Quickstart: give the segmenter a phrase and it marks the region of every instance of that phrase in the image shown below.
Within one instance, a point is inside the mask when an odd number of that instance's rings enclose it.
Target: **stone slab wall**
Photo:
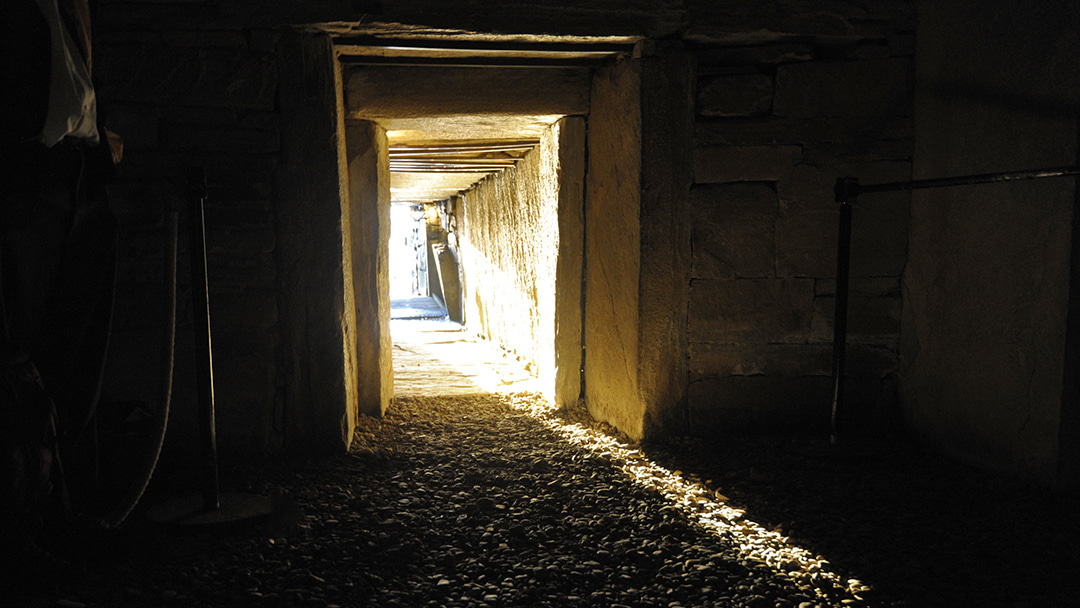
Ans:
[[[1080,480],[1080,444],[1076,373],[1077,368],[1076,179],[1068,178],[923,191],[912,195],[911,255],[904,276],[903,335],[901,387],[908,421],[926,439],[963,460],[1043,481],[1076,485]],[[1077,130],[1080,93],[1080,11],[1075,2],[1048,2],[1027,6],[993,1],[975,15],[946,4],[920,2],[919,83],[916,100],[916,177],[923,178],[1072,165],[1077,164]],[[952,61],[933,61],[948,54]]]
[[[573,380],[580,375],[580,333],[573,328],[580,325],[580,290],[580,220],[575,229],[567,214],[580,216],[584,125],[581,117],[568,117],[551,126],[544,134],[539,145],[527,154],[515,167],[485,179],[458,199],[458,238],[464,281],[465,316],[469,330],[516,354],[539,376],[545,391],[551,398],[571,403],[578,399],[578,386]],[[578,247],[562,242],[564,233],[569,240],[578,240]],[[573,152],[562,153],[564,145],[578,148]],[[576,196],[567,186],[578,185]],[[576,270],[572,261],[567,256],[578,259]],[[576,203],[576,211],[567,207]]]
[[[183,202],[185,166],[204,166],[207,174],[207,243],[219,442],[223,451],[240,458],[331,443],[310,436],[328,433],[346,440],[347,367],[356,363],[341,359],[349,325],[344,298],[348,290],[343,273],[339,168],[333,69],[325,36],[321,64],[317,46],[302,42],[283,49],[281,29],[184,29],[166,22],[127,23],[123,5],[101,3],[95,44],[96,72],[105,124],[125,139],[125,156],[110,198],[121,225],[121,265],[118,273],[116,323],[102,396],[106,401],[156,401],[163,211]],[[193,351],[186,269],[182,267],[176,379],[166,451],[182,453],[196,441]],[[328,290],[320,302],[338,302],[322,313],[308,316],[304,282],[313,294],[317,284]],[[319,257],[319,242],[338,251],[313,266],[302,261]],[[321,218],[330,222],[330,239],[318,237]],[[307,405],[316,401],[341,410],[335,413]],[[310,138],[314,129],[326,127],[327,139]],[[143,7],[167,13],[175,4]],[[182,266],[188,257],[181,238]],[[321,429],[329,415],[331,430]],[[295,214],[282,218],[283,208]]]
[[[872,181],[907,176],[911,153],[910,76],[914,21],[909,1],[837,0],[821,2],[719,3],[702,0],[599,0],[586,3],[537,0],[510,4],[487,0],[452,5],[426,0],[391,2],[332,0],[301,2],[170,0],[101,0],[95,27],[95,68],[107,125],[127,141],[127,155],[112,194],[123,232],[113,355],[104,398],[154,400],[162,213],[179,198],[179,166],[205,164],[209,176],[208,239],[221,443],[228,452],[259,454],[276,451],[312,429],[339,438],[349,386],[342,383],[354,361],[338,360],[350,339],[346,261],[325,249],[349,237],[332,229],[334,208],[309,238],[296,237],[312,227],[306,214],[282,217],[282,167],[293,167],[298,149],[286,144],[288,94],[278,45],[283,32],[316,23],[404,23],[426,29],[459,28],[482,32],[642,36],[683,41],[697,67],[695,111],[688,117],[659,107],[653,134],[697,119],[690,153],[666,144],[640,154],[679,152],[679,162],[653,164],[667,185],[679,182],[678,172],[692,167],[694,183],[659,195],[640,217],[663,216],[669,201],[676,216],[634,235],[609,235],[633,266],[643,250],[692,254],[692,279],[665,285],[646,311],[633,310],[632,333],[607,338],[632,342],[631,358],[597,370],[615,386],[604,399],[641,401],[639,381],[645,379],[649,394],[671,396],[697,429],[734,428],[794,420],[791,414],[815,410],[824,377],[832,300],[833,180],[844,173]],[[876,402],[888,402],[897,342],[898,278],[906,249],[906,198],[898,198],[856,212],[853,386]],[[193,443],[191,333],[182,326],[174,417],[168,440],[177,450]],[[658,373],[643,378],[638,355],[659,337],[676,364],[645,365]],[[611,277],[634,303],[654,286],[613,272]],[[316,424],[295,418],[325,390],[333,394]],[[310,280],[312,309],[300,304],[295,278]],[[613,121],[607,145],[616,150],[627,132]],[[640,435],[646,413],[639,410],[623,429]],[[326,180],[319,200],[341,196],[340,187]],[[660,426],[675,413],[667,402],[654,411]],[[623,202],[643,196],[636,174]],[[335,294],[330,303],[318,300],[318,283]],[[304,51],[293,57],[303,65],[312,59]],[[302,260],[319,260],[299,272]]]
[[[274,209],[274,178],[281,159],[281,120],[275,103],[280,73],[275,55],[278,33],[267,30],[229,31],[158,31],[145,24],[140,29],[110,29],[115,7],[102,6],[95,43],[95,69],[106,126],[124,137],[125,151],[118,183],[111,187],[111,201],[122,227],[114,330],[102,401],[144,401],[156,408],[160,340],[162,219],[165,209],[184,206],[183,167],[193,165],[205,166],[207,177],[206,226],[219,443],[228,454],[261,454],[278,450],[283,443],[282,422],[279,277],[275,256],[278,246]],[[186,242],[182,231],[176,374],[167,448],[181,451],[195,444],[195,384]]]
[[[389,243],[391,223],[390,212],[390,182],[388,144],[385,130],[375,123],[367,121],[349,121],[346,130],[349,193],[348,228],[352,249],[350,258],[357,325],[357,354],[359,398],[359,411],[365,415],[381,416],[389,406],[393,393],[392,341],[390,331],[390,292]]]
[[[598,70],[593,80],[588,128],[588,165],[585,213],[585,301],[584,330],[585,352],[585,397],[590,414],[597,419],[611,424],[634,439],[643,439],[646,405],[640,398],[639,376],[639,339],[641,255],[641,117],[640,89],[641,65],[639,61],[622,61]]]
[[[800,430],[823,432],[828,428],[838,214],[832,189],[838,176],[855,176],[864,184],[910,179],[912,149],[913,23],[899,2],[877,31],[858,36],[854,22],[837,14],[822,20],[792,16],[788,26],[807,36],[751,45],[722,43],[725,34],[714,32],[712,41],[697,45],[696,133],[693,151],[693,187],[690,193],[692,272],[689,295],[689,424],[695,433]],[[893,423],[900,324],[900,276],[906,260],[909,196],[898,194],[861,199],[855,209],[849,337],[849,424],[872,432]],[[829,23],[845,26],[838,37],[828,36]],[[746,12],[743,17],[753,23],[766,17]]]

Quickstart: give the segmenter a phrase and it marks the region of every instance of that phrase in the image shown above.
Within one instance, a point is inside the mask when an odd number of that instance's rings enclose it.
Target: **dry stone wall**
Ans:
[[[278,34],[269,30],[196,31],[154,31],[146,24],[128,29],[112,29],[119,8],[102,4],[95,47],[95,67],[106,125],[125,139],[125,152],[118,183],[111,188],[111,201],[122,227],[115,327],[102,400],[138,400],[154,403],[157,396],[161,262],[163,213],[172,206],[184,207],[184,166],[204,166],[207,174],[206,224],[219,441],[225,451],[259,454],[273,451],[281,446],[278,276],[273,196],[275,171],[280,161],[280,117],[276,108],[278,72],[275,50]],[[175,391],[167,445],[180,450],[195,443],[194,348],[191,331],[186,239],[181,237],[180,307]]]
[[[689,304],[689,416],[694,432],[800,429],[824,431],[829,421],[831,363],[838,214],[832,187],[839,176],[856,176],[865,184],[910,179],[912,146],[913,24],[901,18],[890,22],[872,37],[828,38],[807,23],[806,39],[747,45],[701,44],[697,49],[696,134],[693,153],[694,183],[690,197],[693,260]],[[850,424],[877,429],[889,423],[894,410],[900,311],[900,276],[906,259],[909,195],[897,194],[861,199],[855,209],[849,334]]]
[[[835,221],[831,190],[837,175],[857,175],[869,182],[908,176],[911,152],[910,79],[914,21],[910,1],[828,0],[807,8],[804,2],[720,3],[704,0],[598,0],[594,2],[469,2],[320,0],[316,2],[149,0],[101,0],[95,26],[95,70],[107,127],[126,138],[126,154],[112,198],[123,232],[115,331],[104,399],[155,399],[162,216],[181,196],[180,168],[191,163],[207,167],[209,271],[221,446],[227,451],[258,454],[276,451],[318,421],[297,421],[300,394],[318,394],[336,381],[325,364],[340,347],[343,317],[315,330],[306,310],[285,296],[300,289],[290,276],[339,290],[342,259],[317,258],[336,236],[328,227],[333,216],[297,214],[282,219],[280,170],[304,151],[282,145],[288,119],[282,107],[282,58],[277,48],[283,31],[318,23],[400,23],[431,31],[452,27],[481,32],[643,36],[683,41],[696,59],[696,134],[692,142],[693,188],[688,193],[689,217],[678,217],[672,230],[648,237],[681,239],[667,248],[678,252],[689,238],[693,254],[686,306],[675,305],[669,314],[686,318],[688,346],[679,350],[689,363],[689,422],[700,431],[793,422],[802,414],[816,420],[824,401],[831,320]],[[896,356],[898,278],[906,250],[907,198],[898,197],[860,206],[856,213],[852,388],[873,403],[889,403]],[[194,443],[193,349],[188,321],[181,321],[174,418],[167,441],[180,451]],[[181,320],[188,316],[186,283],[181,290]],[[301,269],[293,254],[322,260]],[[329,182],[310,200],[335,195]],[[678,226],[692,224],[690,235],[678,235]],[[311,66],[311,57],[290,59]]]
[[[535,370],[545,386],[554,389],[555,361],[555,316],[556,272],[559,241],[558,124],[546,131],[539,144],[511,169],[487,178],[461,197],[459,241],[465,281],[466,320],[470,329],[523,359],[530,369]]]

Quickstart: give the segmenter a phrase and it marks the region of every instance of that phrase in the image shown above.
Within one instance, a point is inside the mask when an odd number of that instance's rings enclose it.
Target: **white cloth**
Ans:
[[[48,111],[40,139],[48,147],[52,147],[67,136],[86,140],[93,144],[99,143],[100,139],[97,127],[95,94],[88,71],[75,43],[62,21],[56,0],[37,0],[37,4],[49,25],[52,43],[51,73]]]

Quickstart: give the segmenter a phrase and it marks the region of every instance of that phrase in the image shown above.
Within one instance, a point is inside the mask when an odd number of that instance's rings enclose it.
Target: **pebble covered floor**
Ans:
[[[660,444],[630,445],[608,426],[592,420],[582,406],[557,411],[534,392],[530,375],[449,324],[405,323],[395,328],[395,380],[398,394],[384,418],[361,417],[350,453],[313,463],[264,463],[255,469],[226,470],[222,484],[230,490],[274,497],[275,511],[269,518],[230,526],[186,529],[154,527],[136,513],[123,527],[90,544],[55,587],[14,605],[82,607],[510,607],[542,606],[823,608],[828,607],[937,607],[1020,608],[1080,606],[1080,506],[1076,498],[964,467],[896,440],[838,450],[819,438],[683,438]]]
[[[715,470],[716,479],[654,465],[640,448],[625,444],[582,411],[550,412],[542,399],[530,394],[397,398],[386,418],[363,418],[352,451],[331,461],[264,472],[244,490],[278,497],[276,514],[256,528],[189,532],[141,530],[123,560],[84,574],[64,596],[65,606],[396,606],[407,607],[600,606],[659,607],[972,606],[1065,606],[1077,587],[1074,558],[1045,559],[1053,544],[1076,540],[1067,529],[1027,541],[1030,556],[970,554],[962,541],[944,537],[922,551],[911,542],[925,542],[926,530],[903,527],[926,525],[938,503],[877,528],[882,538],[866,538],[858,513],[824,506],[841,500],[846,491],[823,484],[821,496],[806,494],[776,500],[768,525],[760,525],[732,503],[751,504],[753,490],[771,482],[790,486],[782,471],[810,483],[805,468],[772,467],[766,453],[778,454],[779,445],[738,450],[759,468],[744,469],[746,460],[727,459],[734,475]],[[844,564],[830,563],[788,541],[784,528],[800,529],[795,502],[826,512],[831,525],[811,527],[807,536],[822,534],[849,559]],[[655,446],[655,459],[694,466],[693,454],[705,451],[700,441]],[[970,548],[1011,550],[1008,520],[1023,528],[1026,512],[1004,516],[1001,538],[969,538]],[[841,475],[857,508],[865,511],[866,488]],[[884,583],[881,587],[856,578],[851,566],[869,566]],[[1040,569],[1005,577],[998,567],[1033,561]],[[890,515],[885,506],[868,521]],[[939,537],[946,526],[929,524]]]

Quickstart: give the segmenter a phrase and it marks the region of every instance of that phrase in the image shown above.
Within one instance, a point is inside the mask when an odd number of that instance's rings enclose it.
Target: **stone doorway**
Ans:
[[[343,36],[334,40],[341,64],[350,186],[354,208],[352,263],[357,310],[360,412],[384,412],[393,390],[365,391],[364,386],[388,385],[386,360],[391,300],[380,296],[372,305],[360,306],[363,293],[380,293],[386,280],[380,262],[386,258],[384,236],[394,228],[370,228],[395,216],[387,210],[403,206],[427,212],[428,224],[427,288],[454,320],[464,320],[471,331],[518,355],[542,378],[543,392],[557,402],[575,403],[581,395],[584,243],[585,122],[597,67],[634,54],[633,39],[495,43],[489,40],[392,40]],[[444,256],[461,269],[446,271]]]

